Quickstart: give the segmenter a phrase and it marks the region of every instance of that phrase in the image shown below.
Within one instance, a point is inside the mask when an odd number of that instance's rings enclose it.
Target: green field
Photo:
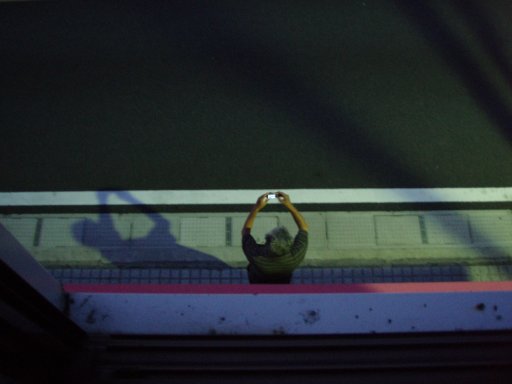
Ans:
[[[232,189],[276,187],[283,188],[452,187],[511,186],[512,63],[512,3],[507,1],[466,2],[442,1],[370,1],[254,2],[219,1],[205,4],[193,2],[132,2],[85,4],[17,2],[0,4],[0,44],[2,48],[0,122],[3,134],[0,143],[0,191],[95,190],[100,188],[145,189]]]

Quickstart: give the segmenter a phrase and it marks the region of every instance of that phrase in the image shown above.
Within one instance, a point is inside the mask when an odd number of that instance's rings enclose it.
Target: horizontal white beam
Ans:
[[[222,334],[245,334],[270,335],[278,333],[293,334],[352,334],[459,331],[507,330],[512,329],[512,291],[490,291],[486,292],[380,293],[286,294],[185,294],[98,293],[84,292],[71,293],[70,317],[87,332],[110,334],[170,334],[189,335]]]
[[[383,189],[379,188],[369,189],[289,189],[283,190],[290,195],[292,202],[300,204],[345,204],[368,203],[473,203],[512,202],[512,187],[490,187],[488,188],[399,188]],[[134,198],[128,200],[113,193],[108,195],[107,205],[133,205],[135,201],[148,205],[224,205],[253,204],[260,195],[269,191],[275,191],[275,187],[267,189],[235,190],[139,190],[122,192]],[[98,191],[77,191],[55,192],[0,192],[0,206],[92,206],[101,205]]]

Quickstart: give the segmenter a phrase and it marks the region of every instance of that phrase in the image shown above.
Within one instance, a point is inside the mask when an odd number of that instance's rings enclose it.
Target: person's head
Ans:
[[[288,231],[284,226],[280,226],[273,229],[267,233],[265,237],[267,250],[269,255],[278,256],[288,253],[291,247],[293,241],[292,237]]]

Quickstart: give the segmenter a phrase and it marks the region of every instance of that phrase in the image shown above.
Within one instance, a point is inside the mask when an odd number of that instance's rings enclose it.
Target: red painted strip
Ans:
[[[64,291],[71,293],[81,292],[92,293],[133,293],[142,294],[146,293],[161,294],[318,294],[341,293],[392,293],[467,292],[496,291],[512,291],[512,281],[503,281],[499,282],[446,282],[424,283],[387,283],[365,284],[340,284],[290,285],[250,285],[228,284],[176,284],[170,285],[158,284],[64,284]]]

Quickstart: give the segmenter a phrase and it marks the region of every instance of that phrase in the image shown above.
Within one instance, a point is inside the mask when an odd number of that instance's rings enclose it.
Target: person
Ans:
[[[243,251],[249,263],[247,268],[250,284],[285,284],[290,283],[293,272],[303,260],[306,254],[308,243],[308,225],[287,194],[283,192],[273,193],[269,192],[260,196],[250,212],[242,229],[242,245]],[[286,228],[281,226],[273,229],[265,236],[265,244],[258,244],[250,233],[257,215],[268,204],[269,198],[277,198],[290,212],[298,228],[298,232],[293,239]]]

